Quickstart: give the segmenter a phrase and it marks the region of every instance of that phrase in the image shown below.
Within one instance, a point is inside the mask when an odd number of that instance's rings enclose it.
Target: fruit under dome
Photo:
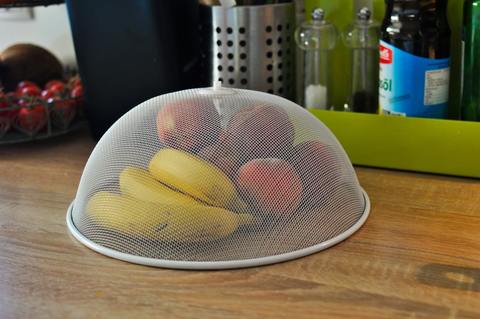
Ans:
[[[359,185],[351,163],[337,140],[323,124],[301,107],[283,98],[253,91],[218,89],[196,89],[159,96],[143,103],[118,120],[98,143],[86,165],[77,194],[67,219],[73,234],[87,246],[110,256],[138,263],[175,268],[235,268],[275,262],[303,256],[328,247],[348,237],[364,223],[369,209],[368,199]]]

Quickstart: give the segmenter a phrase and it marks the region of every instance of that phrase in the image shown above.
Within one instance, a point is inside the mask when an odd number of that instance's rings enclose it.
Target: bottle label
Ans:
[[[380,80],[379,84],[380,106],[382,114],[391,115],[417,117],[440,118],[446,118],[448,113],[449,84],[450,74],[450,59],[430,59],[416,56],[395,47],[381,40],[380,49]]]

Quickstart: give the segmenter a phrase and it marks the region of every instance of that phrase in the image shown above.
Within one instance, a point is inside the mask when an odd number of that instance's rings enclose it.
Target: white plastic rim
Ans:
[[[251,259],[228,261],[203,262],[181,261],[176,261],[159,259],[143,257],[124,253],[102,246],[86,238],[75,226],[72,219],[73,201],[69,206],[66,219],[68,228],[73,236],[84,245],[93,250],[109,257],[132,263],[149,266],[163,268],[189,270],[221,270],[246,268],[262,266],[279,263],[296,259],[316,253],[329,248],[343,241],[352,235],[361,228],[366,221],[369,215],[371,206],[369,196],[362,188],[362,192],[365,200],[365,207],[361,218],[351,227],[346,231],[339,235],[331,239],[310,247],[288,253],[259,258]]]

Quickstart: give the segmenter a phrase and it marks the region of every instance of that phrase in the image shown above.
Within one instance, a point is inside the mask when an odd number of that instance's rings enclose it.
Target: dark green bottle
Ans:
[[[463,87],[462,110],[462,119],[468,121],[480,121],[480,0],[465,0],[464,7],[464,72]]]

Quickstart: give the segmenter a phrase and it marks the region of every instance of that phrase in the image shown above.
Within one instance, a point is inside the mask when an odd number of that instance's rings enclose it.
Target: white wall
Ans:
[[[7,47],[15,43],[32,43],[43,47],[49,50],[55,55],[66,65],[72,66],[76,65],[73,43],[66,7],[63,3],[62,5],[53,5],[45,7],[34,7],[34,20],[17,21],[8,19],[0,19],[0,51],[2,51]]]

